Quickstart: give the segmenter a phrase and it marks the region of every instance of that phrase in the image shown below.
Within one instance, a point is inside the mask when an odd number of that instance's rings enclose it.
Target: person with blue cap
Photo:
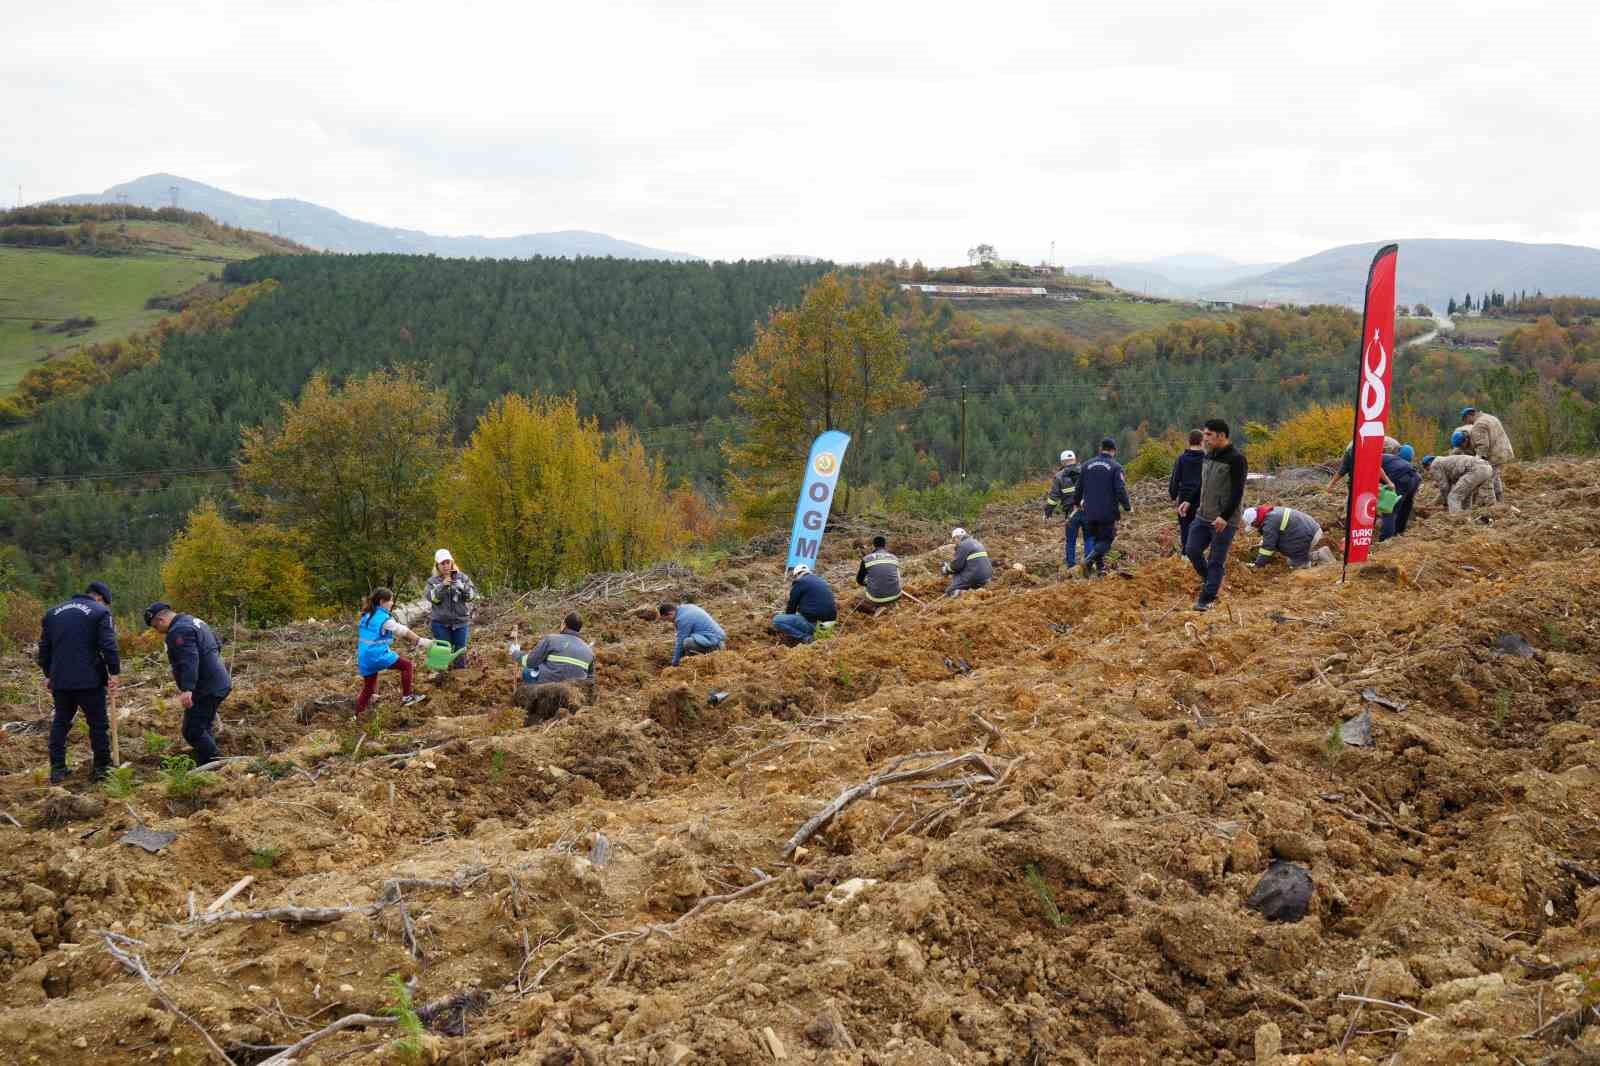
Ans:
[[[112,768],[112,750],[108,712],[108,690],[114,692],[118,685],[121,665],[116,633],[110,610],[112,592],[104,582],[92,581],[85,590],[44,614],[36,660],[44,674],[53,702],[53,715],[48,744],[51,784],[61,784],[69,774],[65,748],[76,715],[81,709],[89,727],[94,779],[102,779]]]
[[[1469,406],[1462,409],[1460,418],[1467,429],[1472,453],[1489,462],[1494,471],[1492,487],[1495,502],[1500,502],[1505,497],[1501,470],[1515,459],[1514,450],[1502,422],[1496,416]]]
[[[1409,445],[1404,445],[1394,454],[1384,454],[1381,458],[1381,469],[1394,494],[1391,498],[1395,505],[1386,513],[1381,513],[1380,540],[1386,540],[1404,533],[1408,527],[1413,510],[1415,497],[1422,483],[1422,476],[1410,462],[1415,450]]]
[[[191,615],[176,612],[168,603],[158,601],[145,609],[144,616],[146,625],[164,634],[167,654],[183,712],[181,735],[191,748],[196,765],[206,765],[219,757],[213,732],[220,706],[231,692],[231,677],[222,658],[220,641],[207,623]]]

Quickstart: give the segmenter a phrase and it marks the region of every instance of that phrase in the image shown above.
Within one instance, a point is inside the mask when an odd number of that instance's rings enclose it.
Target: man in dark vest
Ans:
[[[218,754],[213,735],[217,715],[221,704],[231,691],[231,678],[220,654],[220,642],[207,623],[190,615],[177,613],[169,604],[158,602],[145,609],[144,617],[147,624],[164,634],[169,661],[184,713],[181,734],[194,752],[195,764],[204,765],[215,760]]]
[[[66,743],[77,712],[81,709],[89,726],[94,779],[103,778],[112,767],[110,726],[107,709],[108,692],[117,689],[120,671],[120,659],[114,625],[109,608],[112,593],[102,581],[90,582],[88,589],[44,614],[37,658],[53,698],[54,712],[48,744],[51,784],[59,784],[67,778]]]

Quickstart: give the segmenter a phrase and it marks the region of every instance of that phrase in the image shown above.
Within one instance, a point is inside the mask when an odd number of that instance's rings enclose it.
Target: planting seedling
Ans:
[[[203,791],[218,780],[214,773],[196,770],[194,760],[186,754],[163,759],[160,775],[165,787],[165,796],[169,799],[198,803]]]
[[[1037,899],[1042,915],[1051,926],[1059,928],[1068,923],[1057,907],[1053,891],[1046,882],[1035,865],[1030,863],[1025,867],[1025,880]]]
[[[278,859],[284,854],[284,848],[272,846],[263,846],[251,850],[251,865],[258,869],[269,869],[273,867]]]
[[[171,742],[170,738],[158,732],[152,731],[146,731],[143,735],[143,743],[145,754],[149,756],[159,756],[169,749]]]
[[[398,973],[388,975],[385,983],[392,1003],[385,1012],[397,1019],[399,1029],[405,1035],[391,1043],[391,1048],[404,1063],[421,1063],[424,1051],[423,1040],[425,1029],[413,1006],[411,991]]]
[[[133,795],[137,787],[135,779],[135,768],[130,765],[124,765],[109,771],[104,780],[102,786],[107,796],[114,799],[125,799]]]

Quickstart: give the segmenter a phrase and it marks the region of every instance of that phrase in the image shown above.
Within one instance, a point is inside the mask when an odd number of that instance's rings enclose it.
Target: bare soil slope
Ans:
[[[220,742],[235,755],[197,806],[165,798],[139,736],[178,730],[159,653],[131,658],[121,735],[144,783],[126,804],[75,778],[67,790],[42,783],[43,731],[10,732],[0,749],[0,860],[0,1046],[15,1063],[262,1062],[345,1015],[373,1015],[300,1051],[296,1062],[400,1063],[385,975],[407,977],[428,1024],[413,1059],[457,1063],[875,1063],[1579,1062],[1600,1052],[1600,1026],[1579,1027],[1583,966],[1600,960],[1600,463],[1550,462],[1511,470],[1509,505],[1461,518],[1425,508],[1415,529],[1340,586],[1337,570],[1247,572],[1253,537],[1241,537],[1219,610],[1192,615],[1193,571],[1172,555],[1166,501],[1147,495],[1119,541],[1121,573],[1097,583],[1059,578],[1060,529],[1030,507],[993,510],[974,526],[1001,567],[992,588],[957,601],[937,600],[943,544],[932,529],[898,538],[911,590],[924,601],[872,619],[849,615],[834,640],[786,650],[762,633],[781,591],[778,558],[747,559],[705,580],[677,570],[591,583],[581,595],[485,606],[476,638],[482,657],[403,718],[389,677],[381,723],[362,733],[343,717],[356,687],[350,627],[311,625],[244,635],[230,648],[238,681]],[[527,631],[550,624],[575,601],[599,645],[602,683],[592,704],[525,726],[500,651],[514,619]],[[731,650],[669,669],[670,630],[647,608],[679,594],[704,602],[731,630]],[[1244,903],[1272,859],[1309,868],[1317,888],[1304,921],[1274,925]],[[864,790],[792,852],[785,843],[839,795],[879,773],[947,767]],[[1340,499],[1274,482],[1252,500],[1292,500],[1331,525]],[[1366,706],[1375,720],[1372,748],[1332,744],[1329,733]],[[855,570],[849,535],[834,535],[825,575],[843,592]],[[157,855],[117,842],[138,822],[179,836]],[[246,873],[256,882],[215,913],[206,906]],[[117,960],[107,945],[145,964],[159,994]],[[214,1053],[162,997],[215,1038]],[[1362,702],[1368,689],[1405,709]]]

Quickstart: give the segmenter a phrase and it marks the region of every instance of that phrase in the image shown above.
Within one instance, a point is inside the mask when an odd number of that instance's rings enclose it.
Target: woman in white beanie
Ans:
[[[472,604],[478,593],[467,575],[456,567],[449,549],[441,548],[436,551],[434,571],[426,583],[424,593],[431,607],[430,616],[432,636],[437,640],[449,642],[453,650],[458,652],[467,646],[470,631]],[[465,668],[465,657],[458,657],[451,663],[451,669]]]

